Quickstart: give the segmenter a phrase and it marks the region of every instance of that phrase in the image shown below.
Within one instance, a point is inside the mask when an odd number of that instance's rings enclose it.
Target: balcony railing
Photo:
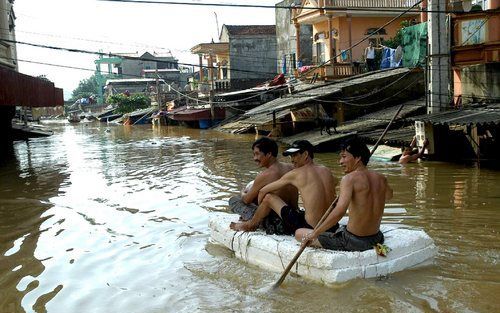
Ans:
[[[315,69],[309,71],[301,76],[303,78],[307,80],[311,80],[315,75],[317,78],[317,80],[333,80],[348,77],[366,72],[366,67],[359,63],[334,63],[332,64],[327,64]]]
[[[321,2],[325,7],[344,8],[354,8],[358,7],[365,8],[409,8],[419,2],[418,0],[324,0],[319,2],[321,7]]]
[[[326,8],[335,10],[336,9],[363,8],[374,8],[405,9],[410,8],[420,1],[418,0],[318,0],[318,9]],[[295,18],[301,14],[303,10],[310,10],[309,6],[303,9],[300,6],[293,10],[292,18]],[[418,5],[413,10],[418,11],[419,10]]]
[[[215,80],[214,83],[215,87],[215,91],[222,91],[229,90],[231,89],[230,80],[228,79],[224,79],[220,80]]]

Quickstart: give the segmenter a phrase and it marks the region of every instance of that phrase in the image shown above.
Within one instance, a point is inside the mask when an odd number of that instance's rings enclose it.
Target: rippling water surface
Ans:
[[[54,125],[55,135],[2,147],[4,158],[0,163],[0,312],[253,312],[495,312],[500,306],[500,236],[500,172],[476,167],[429,162],[404,166],[374,160],[369,167],[387,175],[396,193],[383,222],[424,229],[435,241],[440,250],[434,265],[400,272],[383,279],[356,280],[333,287],[325,287],[297,277],[288,277],[283,288],[275,292],[266,291],[280,276],[246,264],[235,258],[227,249],[209,242],[208,218],[211,211],[227,211],[226,201],[259,172],[251,158],[251,143],[256,137],[174,127],[153,129],[149,126],[113,127],[98,124]],[[316,162],[330,166],[336,175],[341,175],[336,153],[316,154]]]

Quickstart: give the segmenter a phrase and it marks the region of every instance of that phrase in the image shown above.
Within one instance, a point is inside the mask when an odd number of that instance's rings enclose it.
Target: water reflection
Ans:
[[[45,168],[39,161],[44,158],[38,154],[34,156],[34,150],[38,150],[39,145],[44,143],[43,139],[24,141],[4,145],[7,149],[3,156],[8,156],[0,166],[0,230],[0,269],[1,273],[0,288],[2,295],[0,299],[0,307],[2,312],[17,312],[32,292],[42,284],[38,278],[45,270],[44,261],[36,252],[40,236],[49,229],[42,226],[51,216],[45,214],[50,205],[48,199],[56,193],[63,176],[58,168],[52,170]],[[46,302],[61,290],[63,286],[59,286],[49,292],[40,291],[32,304],[35,309],[43,308]]]

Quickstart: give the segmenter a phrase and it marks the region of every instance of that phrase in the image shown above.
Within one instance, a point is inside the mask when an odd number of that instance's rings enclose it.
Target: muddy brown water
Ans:
[[[208,217],[211,211],[227,211],[226,201],[259,172],[251,158],[252,135],[236,135],[174,127],[154,129],[150,126],[123,127],[81,123],[77,125],[51,124],[56,133],[51,137],[19,142],[4,148],[0,169],[0,312],[247,312],[495,312],[500,306],[500,213],[500,172],[474,166],[429,162],[403,166],[374,159],[369,167],[386,175],[396,194],[387,207],[391,209],[382,222],[424,229],[436,242],[439,252],[433,265],[404,271],[379,279],[355,280],[328,288],[293,275],[287,278],[282,288],[275,292],[261,292],[279,278],[280,273],[272,273],[247,264],[235,258],[228,250],[209,241]],[[337,153],[318,153],[315,161],[328,166],[340,177]]]

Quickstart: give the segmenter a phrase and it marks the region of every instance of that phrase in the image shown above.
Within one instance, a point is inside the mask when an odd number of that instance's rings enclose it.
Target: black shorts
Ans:
[[[298,228],[304,228],[315,229],[305,221],[305,212],[291,207],[286,204],[281,210],[281,217],[283,221],[284,225],[285,234],[293,235]],[[339,225],[337,224],[328,230],[329,231],[334,232],[338,229]]]
[[[328,249],[334,250],[351,251],[363,251],[371,249],[378,243],[382,244],[384,241],[384,236],[380,231],[374,235],[368,236],[357,236],[353,234],[348,231],[346,226],[342,225],[336,232],[326,232],[319,235],[318,239],[321,244],[323,248]]]

